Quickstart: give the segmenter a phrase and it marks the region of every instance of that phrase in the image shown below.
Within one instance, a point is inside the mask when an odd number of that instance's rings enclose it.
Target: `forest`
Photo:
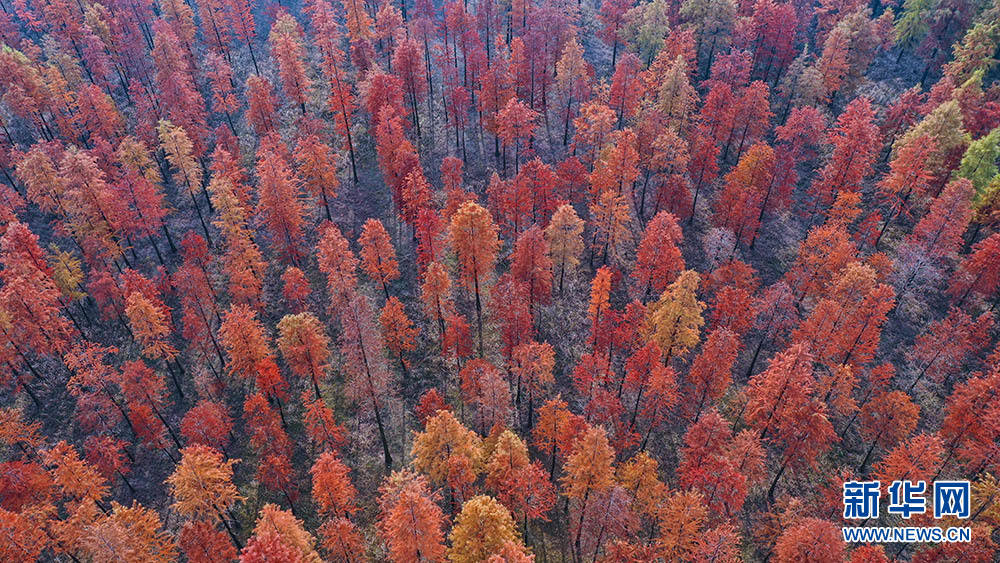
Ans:
[[[1000,143],[999,0],[155,0],[0,0],[0,561],[113,562],[573,563],[714,562],[995,562],[1000,552]],[[890,482],[966,480],[972,484],[969,518],[918,513],[906,518],[885,509],[862,522],[845,519],[845,482],[878,481],[887,500]],[[842,526],[970,527],[971,542],[845,543]]]

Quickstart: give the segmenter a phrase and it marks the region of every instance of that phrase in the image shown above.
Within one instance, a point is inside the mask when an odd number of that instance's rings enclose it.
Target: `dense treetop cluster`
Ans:
[[[775,560],[780,562],[993,561],[1000,518],[1000,359],[995,318],[1000,296],[1000,69],[1000,5],[994,0],[451,0],[289,0],[260,5],[239,0],[0,0],[0,561],[255,562],[605,562]],[[842,542],[844,480],[930,480],[969,479],[973,488],[970,543],[849,545]],[[909,525],[959,525],[927,514],[911,517]],[[899,516],[882,513],[879,525],[899,524]]]

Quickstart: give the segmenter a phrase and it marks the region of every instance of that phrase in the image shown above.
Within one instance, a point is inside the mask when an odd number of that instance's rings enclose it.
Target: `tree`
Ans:
[[[972,184],[969,180],[962,178],[948,184],[941,193],[932,203],[929,211],[915,226],[905,241],[933,257],[946,257],[957,251],[961,244],[961,238],[971,218],[970,203],[974,192]]]
[[[944,66],[945,73],[954,79],[956,83],[963,83],[965,79],[979,71],[987,71],[997,63],[990,55],[994,50],[998,42],[996,25],[987,18],[982,18],[966,30],[962,40],[953,44],[954,59]]]
[[[237,551],[228,537],[209,522],[196,520],[186,522],[179,533],[179,546],[186,557],[193,563],[212,563],[220,559],[231,560],[237,558]]]
[[[700,535],[707,519],[707,512],[702,495],[696,491],[678,491],[671,494],[665,501],[658,515],[658,525],[660,533],[656,542],[657,554],[664,559],[683,559],[696,549]]]
[[[534,399],[543,396],[546,388],[554,382],[553,373],[555,362],[555,350],[548,342],[540,343],[532,341],[520,344],[512,351],[512,364],[511,368],[517,380],[515,386],[517,390],[516,402],[520,404],[522,387],[526,390],[528,397],[528,410],[527,427],[531,428],[533,424]]]
[[[817,361],[825,363],[834,372],[841,363],[855,369],[871,361],[874,356],[887,315],[895,305],[894,290],[888,284],[878,283],[878,275],[872,267],[852,262],[839,271],[831,281],[823,297],[809,315],[791,335],[794,341],[808,344]]]
[[[286,95],[290,100],[299,105],[302,115],[306,113],[305,107],[311,83],[306,74],[305,61],[305,52],[301,28],[297,21],[288,13],[283,12],[274,20],[268,39],[271,45],[272,56],[277,63],[280,78]]]
[[[326,378],[327,361],[329,357],[329,339],[320,321],[310,312],[284,316],[277,325],[278,333],[277,343],[282,355],[294,374],[300,377],[307,377],[311,380],[317,398],[320,397],[319,381]]]
[[[256,317],[256,311],[245,305],[233,305],[223,316],[223,320],[219,330],[219,337],[229,359],[227,370],[230,374],[237,375],[245,379],[252,377],[260,363],[272,355],[270,345],[266,337],[263,326]]]
[[[573,207],[567,204],[563,204],[557,209],[545,230],[545,237],[549,247],[550,256],[554,271],[558,278],[559,294],[562,295],[567,270],[572,271],[579,263],[583,248],[583,222],[577,215]]]
[[[321,560],[314,547],[315,538],[305,530],[302,523],[289,511],[279,509],[275,504],[265,504],[261,509],[251,537],[241,554],[241,560],[254,563],[270,561],[295,560],[310,563],[319,563]]]
[[[539,462],[530,460],[526,445],[511,430],[505,430],[499,436],[494,447],[493,452],[485,463],[485,485],[497,495],[497,499],[515,515],[521,515],[525,520],[542,518],[556,503],[555,491],[544,470]]]
[[[710,304],[712,311],[709,317],[709,324],[713,329],[726,328],[739,335],[744,335],[753,327],[755,316],[753,302],[761,284],[752,267],[739,260],[731,260],[718,266],[707,279],[705,286],[706,291],[713,295]]]
[[[816,398],[812,373],[812,357],[803,344],[796,344],[774,357],[766,370],[751,380],[748,391],[748,401],[744,417],[747,423],[758,432],[762,440],[768,437],[783,449],[782,462],[769,490],[769,497],[773,498],[774,491],[778,481],[788,466],[815,463],[815,458],[829,447],[836,437],[826,414],[826,404]]]
[[[0,281],[3,285],[0,289],[0,308],[6,321],[0,325],[8,345],[16,352],[16,359],[11,360],[27,366],[34,376],[41,378],[26,354],[30,350],[39,355],[62,353],[68,349],[74,331],[69,322],[60,314],[61,308],[60,294],[52,277],[52,270],[45,261],[44,254],[38,244],[38,237],[23,223],[15,222],[9,225],[0,241]]]
[[[261,217],[269,232],[272,246],[280,248],[283,254],[294,263],[298,262],[301,256],[300,247],[303,241],[304,210],[300,196],[300,180],[294,176],[289,164],[284,156],[262,143],[257,155],[258,197],[257,214]]]
[[[589,343],[593,346],[595,353],[601,348],[605,348],[609,345],[608,340],[610,335],[600,330],[606,322],[606,317],[613,312],[610,307],[609,299],[611,290],[612,274],[610,267],[605,266],[597,270],[591,284],[590,301],[588,312],[591,323],[591,331]]]
[[[357,284],[356,274],[357,268],[357,260],[349,247],[349,243],[335,224],[327,221],[320,229],[320,238],[317,244],[317,260],[319,268],[327,277],[327,285],[329,293],[331,312],[340,310],[356,290]]]
[[[379,332],[374,325],[374,314],[368,299],[353,291],[340,312],[340,320],[343,330],[341,336],[341,351],[345,361],[343,366],[347,376],[347,396],[353,400],[363,413],[374,415],[378,429],[386,468],[391,468],[392,461],[383,416],[386,402],[391,401],[395,394],[393,377],[385,361],[383,341]]]
[[[157,513],[134,502],[129,508],[112,501],[112,511],[110,515],[100,518],[93,524],[89,526],[86,535],[79,539],[84,555],[95,560],[113,560],[117,558],[128,560],[158,562],[174,561],[176,557],[176,547],[172,537],[161,529],[161,522]]]
[[[330,557],[349,563],[353,561],[355,555],[364,551],[364,541],[355,524],[346,518],[341,517],[328,520],[318,530],[322,538],[321,544]]]
[[[461,504],[467,490],[476,478],[476,472],[482,453],[480,438],[472,431],[466,428],[447,410],[441,410],[428,420],[424,430],[414,437],[412,454],[415,468],[428,476],[432,483],[447,486],[449,505]]]
[[[76,449],[64,441],[60,441],[49,449],[41,452],[40,461],[48,472],[55,489],[64,501],[68,511],[78,506],[82,510],[94,509],[96,504],[108,495],[108,483],[93,466],[81,459]]]
[[[419,334],[419,328],[415,327],[407,315],[401,302],[395,297],[390,297],[387,301],[380,316],[380,321],[382,336],[386,346],[399,360],[402,368],[406,374],[408,363],[404,355],[416,349],[416,339]]]
[[[623,538],[633,537],[638,528],[638,523],[635,513],[632,509],[632,497],[622,486],[616,485],[605,491],[596,493],[587,507],[589,514],[585,515],[581,514],[583,535],[580,548],[582,554],[599,554],[605,542]],[[570,516],[571,520],[576,520],[575,514],[571,512]]]
[[[739,510],[743,505],[748,489],[748,480],[737,463],[726,455],[733,436],[728,421],[722,419],[715,409],[709,409],[699,420],[690,426],[684,437],[684,447],[681,451],[681,461],[678,467],[678,473],[682,485],[700,492],[710,513],[726,515]]]
[[[517,99],[512,97],[507,103],[497,114],[498,129],[497,134],[503,145],[505,158],[507,147],[514,146],[514,161],[515,167],[514,174],[518,173],[521,150],[521,143],[532,138],[535,130],[538,114]]]
[[[298,166],[299,173],[308,192],[322,202],[327,221],[332,219],[330,208],[330,200],[336,197],[340,183],[337,173],[336,157],[329,145],[321,141],[317,135],[306,135],[299,139],[293,155]]]
[[[496,500],[491,497],[480,495],[472,498],[464,503],[449,536],[452,544],[448,554],[449,561],[456,563],[470,563],[487,560],[490,555],[503,549],[507,542],[519,543],[515,525],[508,510]]]
[[[262,393],[256,392],[247,397],[243,405],[243,416],[249,436],[249,441],[259,460],[255,477],[266,489],[282,493],[291,507],[299,494],[292,482],[293,472],[289,459],[292,452],[292,444],[284,428],[285,424],[283,415],[276,413]]]
[[[632,5],[631,0],[616,0],[611,2],[602,3],[598,19],[602,22],[603,26],[599,34],[604,41],[612,45],[612,55],[611,66],[614,67],[616,63],[619,41],[619,31],[625,24],[625,19],[626,13]]]
[[[989,341],[988,333],[993,325],[992,315],[984,314],[975,319],[960,309],[952,308],[944,318],[932,322],[915,339],[913,348],[907,353],[907,357],[917,374],[907,390],[912,390],[925,376],[937,384],[948,383],[952,378],[960,373],[967,362],[981,353]]]
[[[569,136],[569,124],[572,116],[574,100],[578,103],[589,96],[589,80],[594,70],[584,59],[584,50],[577,38],[574,36],[564,43],[562,54],[556,64],[556,83],[562,93],[566,105],[563,132],[563,144],[567,145]]]
[[[290,267],[281,275],[282,285],[282,295],[292,311],[296,313],[302,313],[306,307],[306,302],[310,296],[312,291],[309,280],[301,269],[294,267]]]
[[[612,132],[608,145],[601,152],[588,179],[591,186],[591,192],[595,197],[605,191],[613,191],[618,194],[631,195],[632,187],[639,174],[638,166],[639,156],[636,146],[637,139],[635,134],[630,128]]]
[[[229,288],[235,300],[246,304],[256,302],[260,295],[262,284],[261,279],[265,266],[260,249],[254,241],[249,226],[251,213],[247,206],[241,201],[231,180],[216,174],[208,187],[215,205],[219,212],[213,224],[218,227],[222,235],[226,251],[222,256],[223,268],[229,279]]]
[[[927,166],[927,161],[934,148],[932,138],[925,137],[918,142],[910,143],[900,149],[890,163],[890,170],[878,184],[878,198],[887,207],[885,222],[875,242],[876,247],[892,221],[896,218],[909,215],[912,208],[917,207],[927,198],[933,176]]]
[[[844,544],[841,536],[835,525],[828,521],[815,518],[803,518],[783,532],[775,545],[777,560],[783,563],[807,560],[826,563],[831,563],[844,560]]]
[[[975,413],[995,413],[997,408],[995,386],[1000,379],[1000,372],[993,368],[988,373],[972,377],[956,385],[946,402],[946,407],[940,433],[940,437],[945,446],[945,459],[941,462],[938,475],[952,459],[957,459],[963,463],[968,471],[973,471],[989,461],[984,456],[989,444],[1000,434],[1000,428],[990,420],[978,421]]]
[[[958,298],[957,306],[961,306],[965,299],[973,292],[983,297],[993,296],[1000,285],[1000,234],[994,234],[986,239],[979,242],[973,247],[972,252],[962,260],[952,277],[947,291],[954,298]]]
[[[241,106],[235,90],[235,83],[232,66],[225,57],[216,52],[211,52],[206,57],[207,68],[205,73],[212,87],[212,107],[217,112],[221,112],[225,115],[231,131],[235,134],[235,124],[232,116]],[[204,10],[211,10],[218,5],[214,2],[210,2],[198,7]]]
[[[870,406],[862,411],[861,426],[862,435],[867,439],[872,441],[858,470],[863,471],[874,449],[878,445],[887,448],[894,446],[911,434],[916,427],[920,410],[918,405],[914,404],[908,395],[901,391],[882,391],[870,401]]]
[[[310,470],[312,476],[313,500],[317,503],[320,513],[328,517],[349,517],[358,510],[355,499],[357,493],[351,481],[348,468],[336,454],[328,450],[320,455]]]
[[[613,109],[598,101],[591,101],[583,104],[580,111],[580,116],[574,119],[575,135],[571,146],[578,152],[583,154],[582,160],[591,171],[600,150],[604,148],[607,136],[613,131],[616,120],[616,115]]]
[[[621,262],[624,251],[624,245],[631,240],[630,224],[632,219],[631,208],[625,196],[612,190],[601,191],[597,198],[590,204],[590,222],[593,226],[591,245],[591,264],[598,253],[601,253],[601,265],[607,265],[609,258],[616,262]]]
[[[450,229],[452,243],[461,266],[462,280],[467,289],[473,291],[475,300],[479,348],[479,356],[484,354],[481,288],[487,281],[487,277],[493,270],[497,252],[500,245],[495,224],[487,211],[474,202],[467,202],[461,206],[451,220]]]
[[[880,146],[878,128],[873,124],[875,113],[868,98],[860,97],[852,101],[838,118],[837,127],[828,139],[834,146],[830,159],[821,171],[820,176],[809,189],[817,196],[825,206],[831,204],[841,191],[860,191],[861,187],[860,183],[870,172]]]
[[[389,299],[388,284],[399,277],[396,253],[389,236],[381,222],[376,219],[368,219],[363,226],[359,241],[361,248],[360,255],[362,268],[368,277],[381,285],[387,299]]]
[[[522,234],[517,240],[511,256],[511,273],[528,287],[529,293],[529,308],[534,311],[536,303],[546,303],[551,299],[552,287],[552,263],[549,257],[550,253],[549,245],[540,227],[534,225]]]
[[[666,362],[676,355],[681,355],[698,344],[700,329],[704,322],[701,314],[705,304],[697,300],[696,292],[700,279],[697,273],[692,270],[686,270],[672,283],[664,291],[658,301],[651,309],[647,320],[649,338],[657,343],[664,352]]]
[[[418,138],[420,134],[420,125],[418,104],[423,101],[427,93],[427,83],[424,78],[429,71],[424,59],[421,55],[419,45],[415,39],[407,38],[399,43],[392,56],[392,68],[402,81],[405,95],[409,104],[409,112],[413,116]]]
[[[927,165],[936,178],[938,189],[948,181],[951,171],[960,160],[970,140],[969,135],[963,125],[963,116],[957,100],[952,99],[934,107],[924,118],[907,130],[905,134],[896,140],[893,146],[895,151],[926,136],[933,140],[935,149],[928,158]]]
[[[202,169],[196,161],[195,147],[184,127],[172,123],[166,120],[161,120],[158,125],[157,130],[161,147],[164,151],[169,162],[175,170],[173,180],[176,185],[184,187],[188,194],[199,218],[206,240],[211,244],[211,237],[194,192],[200,188],[204,193]],[[214,204],[210,202],[210,209]],[[206,200],[208,195],[206,191]]]
[[[725,176],[725,185],[715,204],[714,223],[718,226],[733,231],[739,240],[751,245],[755,242],[764,215],[775,202],[771,200],[775,185],[775,154],[772,148],[765,144],[754,144],[742,157],[732,171]]]
[[[683,234],[675,216],[668,212],[662,210],[650,220],[637,250],[636,264],[633,274],[638,288],[647,295],[651,292],[662,293],[666,288],[684,268],[684,261],[677,243],[682,240]]]
[[[942,466],[942,457],[944,453],[944,447],[939,436],[932,434],[918,434],[899,444],[889,452],[875,467],[875,476],[884,482],[892,482],[898,480],[924,481],[936,479],[937,472]]]
[[[479,422],[479,431],[484,434],[492,428],[506,426],[510,415],[510,388],[500,371],[492,364],[480,358],[476,358],[467,362],[458,375],[461,382],[462,396],[465,402],[476,405]]]
[[[252,75],[247,80],[246,84],[248,103],[247,118],[258,135],[263,135],[276,129],[276,113],[275,106],[277,102],[274,95],[272,83],[259,75]]]
[[[585,431],[575,445],[566,462],[564,469],[565,473],[562,479],[563,495],[578,502],[580,518],[575,524],[575,529],[573,549],[580,556],[583,520],[587,503],[591,495],[605,491],[613,485],[613,472],[614,452],[608,442],[607,434],[601,427],[591,427]]]
[[[842,221],[829,219],[825,224],[813,228],[799,245],[797,257],[792,267],[785,275],[786,282],[800,303],[807,298],[815,297],[844,266],[855,259],[856,245],[849,235]]]
[[[188,445],[203,445],[223,451],[230,440],[233,422],[225,406],[212,400],[202,399],[185,414],[180,427],[181,433],[185,438]]]
[[[451,410],[451,406],[447,404],[442,396],[435,387],[421,395],[421,396],[414,410],[421,425],[426,425],[427,421],[435,415],[438,411],[445,410]]]
[[[402,212],[402,217],[408,222],[415,225],[421,211],[429,207],[431,202],[431,194],[430,185],[427,181],[422,171],[419,167],[413,167],[405,176],[401,190],[400,197]]]
[[[735,361],[742,346],[737,334],[726,328],[718,328],[709,334],[700,352],[693,361],[687,379],[688,384],[692,387],[693,397],[697,397],[697,403],[690,404],[693,408],[694,420],[697,421],[707,400],[713,402],[721,397],[729,387],[732,381],[732,371]]]
[[[439,330],[439,335],[442,339],[445,331],[445,318],[452,308],[451,295],[451,280],[445,267],[440,262],[431,262],[425,270],[421,287],[421,299],[423,303],[426,316],[431,319],[436,320]]]
[[[443,540],[444,514],[435,502],[437,496],[430,488],[425,477],[411,471],[397,471],[390,475],[380,487],[378,501],[379,509],[378,529],[388,545],[390,557],[396,561],[444,561],[446,550]]]
[[[351,132],[352,115],[355,108],[355,101],[352,91],[352,84],[346,78],[344,71],[346,67],[346,59],[341,46],[342,34],[339,21],[331,4],[324,0],[318,0],[308,4],[308,12],[314,29],[311,39],[317,46],[322,55],[322,66],[323,72],[330,82],[330,91],[327,104],[333,114],[336,132],[342,137],[350,159],[353,180],[356,184],[358,179],[354,145]],[[352,48],[362,44],[355,40],[355,32],[365,33],[359,28],[350,28],[352,40]],[[351,7],[356,7],[356,3],[350,3]]]
[[[79,424],[88,431],[109,430],[120,420],[128,416],[114,386],[115,382],[119,377],[113,368],[104,361],[104,356],[118,352],[117,348],[111,348],[91,343],[75,346],[67,352],[63,359],[73,374],[66,383],[66,388],[76,401],[76,417]]]
[[[221,454],[212,448],[201,445],[192,445],[181,450],[181,459],[174,471],[166,481],[170,488],[174,501],[173,508],[183,516],[215,522],[222,521],[236,545],[241,545],[230,527],[225,513],[234,505],[243,499],[232,482],[233,472],[232,467],[238,460],[223,461]]]
[[[657,77],[660,81],[656,83],[656,99],[657,105],[667,125],[679,132],[683,132],[687,130],[692,112],[698,101],[698,94],[690,82],[688,62],[678,54],[665,74]],[[666,54],[666,49],[661,53]]]
[[[167,340],[172,331],[168,324],[166,308],[162,302],[153,303],[142,293],[137,291],[129,294],[126,300],[125,311],[132,331],[142,347],[143,355],[151,359],[163,359],[168,362],[176,356],[177,351]]]
[[[346,442],[346,430],[336,423],[332,410],[320,399],[308,399],[308,392],[304,392],[302,398],[306,410],[303,417],[307,435],[311,443],[320,451],[339,448]]]
[[[970,180],[973,184],[977,194],[981,194],[997,174],[998,170],[996,162],[1000,155],[1000,128],[995,128],[989,134],[969,143],[960,163],[957,172],[958,176]]]

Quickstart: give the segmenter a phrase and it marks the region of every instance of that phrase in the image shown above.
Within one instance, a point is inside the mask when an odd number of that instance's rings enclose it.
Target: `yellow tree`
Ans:
[[[668,70],[662,77],[658,84],[657,97],[658,108],[663,114],[668,125],[680,132],[685,130],[690,116],[698,100],[697,92],[691,84],[688,75],[688,66],[682,55],[678,55]]]
[[[127,296],[125,312],[133,333],[141,346],[143,355],[151,359],[163,359],[168,362],[176,356],[177,350],[167,342],[171,330],[167,320],[166,312],[148,299],[139,291],[134,291]]]
[[[317,398],[320,398],[319,381],[325,377],[329,354],[329,339],[322,324],[316,316],[310,312],[284,316],[278,324],[278,347],[293,373],[301,377],[307,377],[311,380]]]
[[[623,245],[631,239],[629,224],[631,220],[631,208],[624,194],[611,190],[602,191],[590,207],[591,222],[593,227],[591,265],[598,252],[601,252],[601,266],[608,264],[609,257],[615,260],[620,260]]]
[[[549,247],[549,254],[555,274],[558,278],[559,294],[562,295],[564,282],[567,271],[572,272],[579,263],[584,245],[582,235],[584,228],[584,224],[570,204],[562,204],[554,213],[545,231],[545,237]]]
[[[686,270],[666,289],[656,304],[651,307],[647,322],[648,338],[657,343],[664,353],[666,363],[673,356],[683,354],[697,345],[701,327],[704,323],[702,313],[705,307],[704,303],[698,300],[696,294],[700,279],[699,275],[693,270]]]
[[[219,211],[213,223],[222,234],[225,250],[221,255],[223,270],[229,280],[229,289],[235,301],[239,303],[255,303],[259,298],[262,286],[261,278],[266,266],[259,248],[253,238],[249,222],[251,212],[240,198],[232,181],[224,176],[216,174],[213,178],[208,187],[213,203]]]
[[[157,130],[161,146],[168,161],[174,170],[173,177],[174,184],[185,189],[189,195],[203,229],[206,240],[211,246],[211,239],[206,222],[194,192],[200,188],[204,193],[207,200],[209,196],[202,184],[203,177],[202,170],[195,156],[193,143],[184,128],[167,120],[160,120]],[[209,200],[209,209],[212,210],[212,204]]]
[[[450,501],[453,505],[458,500],[464,498],[464,491],[476,478],[482,458],[482,441],[475,433],[464,426],[447,410],[442,410],[428,420],[424,430],[415,435],[412,452],[414,459],[414,467],[428,476],[433,483],[447,486]]]
[[[503,550],[507,542],[520,543],[513,520],[508,510],[494,498],[480,494],[466,502],[456,520],[449,537],[452,545],[447,558],[453,563],[476,563],[488,560],[493,554]]]
[[[619,466],[617,474],[619,483],[630,492],[635,500],[638,510],[647,515],[653,517],[657,516],[657,511],[667,492],[667,487],[658,477],[658,461],[645,451],[641,451]]]
[[[174,499],[173,508],[182,516],[214,522],[221,520],[235,543],[238,547],[240,543],[229,524],[225,512],[242,499],[233,482],[233,465],[240,460],[224,461],[222,455],[214,449],[200,444],[187,447],[181,450],[181,459],[166,482]]]

